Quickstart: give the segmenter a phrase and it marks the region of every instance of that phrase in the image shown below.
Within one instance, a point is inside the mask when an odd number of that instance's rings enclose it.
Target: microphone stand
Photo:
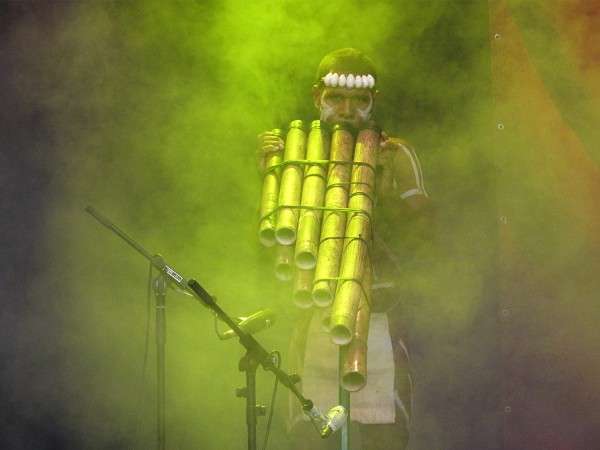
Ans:
[[[166,334],[166,310],[165,303],[166,293],[168,285],[162,273],[159,274],[152,284],[156,300],[156,327],[157,365],[157,446],[159,450],[165,450],[165,356]]]
[[[350,393],[344,389],[341,382],[339,384],[339,389],[338,393],[339,397],[339,404],[345,408],[348,416],[346,421],[343,425],[340,434],[340,450],[348,450],[350,441]],[[343,351],[341,346],[339,352],[339,374],[343,373],[344,362],[344,356]]]
[[[237,397],[246,397],[246,417],[248,450],[254,450],[256,447],[256,435],[257,417],[264,415],[266,411],[264,407],[256,404],[256,370],[260,363],[252,357],[248,351],[245,356],[240,359],[239,366],[239,370],[246,373],[246,388],[236,390]]]
[[[247,381],[248,387],[246,392],[247,402],[248,450],[256,449],[256,418],[255,375],[256,369],[260,364],[264,370],[271,371],[283,385],[289,389],[299,400],[305,413],[311,411],[314,405],[312,401],[303,397],[294,384],[298,381],[297,376],[291,376],[279,368],[267,350],[251,335],[245,332],[216,304],[216,300],[196,281],[192,279],[188,281],[164,262],[163,258],[159,255],[152,256],[93,207],[89,205],[84,209],[102,224],[120,237],[145,258],[161,273],[155,284],[160,288],[160,295],[157,288],[157,344],[159,351],[157,358],[162,362],[158,365],[159,379],[158,385],[159,397],[158,407],[159,425],[159,448],[163,450],[165,444],[164,421],[164,355],[165,331],[164,300],[166,292],[161,291],[170,283],[175,283],[182,291],[194,293],[204,306],[209,308],[231,328],[239,337],[239,342],[247,351],[246,355],[240,362],[240,371],[242,367],[242,362],[247,375]]]

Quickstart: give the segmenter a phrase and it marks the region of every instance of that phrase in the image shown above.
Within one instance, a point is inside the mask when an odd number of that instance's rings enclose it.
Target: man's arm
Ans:
[[[420,164],[413,148],[407,141],[397,138],[389,137],[386,133],[382,133],[381,149],[378,159],[378,175],[376,189],[376,216],[378,232],[394,247],[398,245],[402,248],[418,246],[422,243],[432,240],[435,234],[435,224],[433,209],[424,185]]]
[[[390,206],[405,202],[410,209],[416,212],[422,212],[429,207],[428,195],[425,190],[421,168],[416,154],[412,146],[402,139],[390,137],[383,131],[380,153],[378,159],[378,165],[380,172],[377,182],[377,188],[378,202]]]

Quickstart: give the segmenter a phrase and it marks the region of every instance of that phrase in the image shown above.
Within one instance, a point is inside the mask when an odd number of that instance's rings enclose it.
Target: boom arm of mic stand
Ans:
[[[216,303],[215,298],[208,293],[199,283],[192,279],[188,281],[165,263],[159,255],[153,256],[118,228],[107,218],[89,204],[84,209],[97,220],[124,240],[139,253],[152,263],[154,267],[166,275],[167,279],[176,284],[180,289],[187,291],[189,287],[202,302],[204,306],[211,308],[240,338],[240,342],[264,369],[273,372],[281,383],[289,389],[300,400],[304,411],[310,411],[313,407],[313,402],[303,397],[297,389],[291,376],[279,368],[269,357],[269,353],[250,335],[244,332]]]

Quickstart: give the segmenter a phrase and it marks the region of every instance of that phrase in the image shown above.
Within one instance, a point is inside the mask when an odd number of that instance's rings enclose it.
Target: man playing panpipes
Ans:
[[[429,202],[424,187],[419,162],[411,146],[403,140],[390,137],[382,130],[377,159],[376,196],[374,213],[373,242],[369,260],[373,266],[368,344],[367,386],[351,394],[350,411],[352,423],[350,431],[350,448],[373,449],[404,449],[408,440],[412,395],[409,355],[401,338],[401,308],[398,291],[399,262],[388,244],[394,237],[407,231],[399,225],[403,215],[428,216]],[[316,84],[312,88],[313,102],[321,121],[329,125],[348,123],[357,131],[370,121],[379,98],[376,69],[371,59],[355,49],[346,48],[332,52],[323,59],[318,67]],[[339,368],[339,349],[322,330],[322,310],[313,307],[309,309],[300,309],[298,324],[292,334],[289,371],[301,374],[301,393],[323,409],[338,404]],[[293,398],[290,404],[289,428],[291,449],[337,448],[339,443],[337,436],[322,440],[302,412],[297,400]],[[273,132],[264,132],[258,136],[259,144],[256,153],[257,165],[262,174],[265,170],[265,162],[271,153],[284,150],[284,141]]]

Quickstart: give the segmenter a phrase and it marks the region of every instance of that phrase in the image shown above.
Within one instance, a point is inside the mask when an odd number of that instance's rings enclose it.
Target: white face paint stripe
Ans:
[[[324,102],[324,97],[325,93],[324,90],[321,94],[320,100],[320,104],[321,108],[320,109],[321,113],[320,118],[321,121],[326,122],[329,117],[334,114],[337,110],[338,109],[329,105]]]
[[[373,98],[371,92],[369,92],[369,104],[364,110],[358,109],[357,108],[357,112],[359,115],[365,122],[369,120],[371,116],[373,107]]]

